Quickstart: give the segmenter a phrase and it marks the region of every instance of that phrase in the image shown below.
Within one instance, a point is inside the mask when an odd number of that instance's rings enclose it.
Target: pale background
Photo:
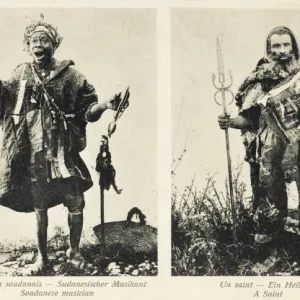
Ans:
[[[265,44],[267,35],[274,27],[281,25],[289,27],[296,34],[297,41],[300,34],[299,27],[300,10],[240,9],[225,9],[173,8],[171,17],[172,39],[171,49],[172,57],[172,135],[174,147],[173,154],[175,158],[179,157],[184,147],[185,141],[187,151],[177,169],[174,178],[174,183],[181,192],[185,185],[189,184],[195,173],[195,184],[199,189],[203,187],[207,174],[215,175],[216,183],[219,190],[224,190],[224,181],[227,174],[227,164],[225,142],[225,133],[218,128],[217,118],[222,112],[222,107],[217,105],[214,101],[213,96],[216,91],[212,84],[212,73],[217,74],[216,40],[219,36],[227,76],[230,69],[233,75],[233,81],[232,90],[234,94],[244,79],[255,67],[259,59],[265,55]],[[240,132],[239,130],[229,130],[232,162],[233,168],[243,161],[245,152]],[[242,178],[248,185],[246,195],[250,196],[249,175],[248,163],[244,162]],[[237,114],[237,107],[234,101],[227,109],[233,116]],[[291,187],[291,201],[295,196],[294,183]],[[231,96],[226,94],[230,101]]]
[[[30,59],[27,53],[22,51],[23,47],[22,41],[25,28],[33,19],[38,19],[41,12],[45,15],[45,20],[51,23],[58,28],[60,34],[64,39],[54,56],[59,60],[72,59],[75,63],[75,67],[86,76],[90,83],[95,86],[100,102],[106,100],[118,92],[124,92],[128,85],[131,91],[130,106],[125,112],[117,124],[117,129],[110,142],[110,150],[112,154],[112,162],[117,172],[116,182],[119,188],[123,188],[122,195],[117,195],[113,189],[105,193],[105,221],[115,221],[126,220],[127,212],[134,206],[139,207],[146,216],[149,225],[157,226],[157,218],[156,141],[156,93],[156,17],[154,9],[106,9],[84,8],[66,9],[62,8],[52,9],[26,9],[0,9],[0,55],[1,59],[0,78],[4,80],[8,79],[15,67],[19,64]],[[112,111],[106,111],[99,121],[88,125],[87,140],[87,149],[81,154],[90,170],[95,184],[86,194],[86,207],[84,215],[84,226],[85,230],[100,223],[100,206],[98,176],[94,169],[96,157],[99,149],[101,134],[107,134],[107,127],[113,116]],[[35,238],[35,214],[18,213],[0,206],[0,227],[7,230],[0,230],[0,242],[4,239],[17,241],[26,238]],[[55,225],[63,225],[67,230],[67,209],[61,205],[49,210],[49,236],[51,237]]]
[[[170,42],[171,30],[171,8],[175,6],[182,7],[189,7],[191,11],[206,7],[255,8],[263,7],[267,10],[271,8],[277,8],[280,16],[280,10],[288,7],[292,9],[300,8],[296,1],[253,0],[249,1],[231,0],[119,0],[112,1],[108,0],[71,0],[51,1],[30,0],[26,1],[20,0],[2,0],[0,5],[4,7],[13,6],[61,6],[82,8],[83,6],[98,7],[155,7],[157,14],[157,41],[158,99],[157,123],[158,143],[157,163],[159,170],[158,177],[158,218],[157,222],[159,229],[158,233],[159,241],[159,272],[156,278],[129,278],[135,282],[146,280],[148,286],[144,289],[120,289],[116,288],[93,289],[97,298],[105,299],[131,300],[136,299],[159,300],[171,299],[175,300],[188,299],[253,299],[255,289],[223,289],[219,288],[221,280],[225,277],[171,277],[171,257],[170,204],[171,194],[170,169],[172,149],[171,134],[171,100],[173,104],[173,109],[176,110],[176,101],[171,95],[170,73],[171,74],[170,62],[171,46]],[[248,282],[252,281],[256,284],[267,284],[271,281],[277,281],[283,284],[287,281],[299,282],[299,278],[295,277],[266,278],[256,277],[227,277],[224,279],[230,282]],[[55,286],[60,278],[13,278],[2,279],[2,282],[9,281],[21,281],[31,282],[39,280],[43,282],[43,289],[52,288],[44,284],[51,283]],[[252,37],[257,32],[255,39],[261,39],[261,44],[257,46],[252,38],[251,48],[257,47],[258,57],[263,54],[263,42],[268,30],[262,34],[263,26],[259,26],[259,30],[251,31]],[[20,295],[21,288],[10,289],[1,287],[0,294],[5,299],[24,299]],[[107,281],[112,283],[116,278],[91,277],[87,278],[81,277],[77,278],[65,278],[65,280],[72,280],[78,282],[89,280],[94,281]],[[202,68],[208,75],[202,77],[210,78],[211,74],[216,68],[215,47],[216,37],[212,37],[212,68],[208,71]],[[248,59],[254,60],[238,79],[234,72],[235,80],[241,81],[252,68],[256,58],[251,49],[247,50],[252,54],[242,64],[246,64]],[[284,296],[280,299],[296,299],[299,295],[299,289],[284,290]],[[224,41],[222,37],[222,43],[226,66],[232,68],[228,61],[232,47],[225,49]],[[213,106],[212,122],[215,126],[216,118],[222,108]],[[183,185],[190,180],[193,170],[177,181]],[[216,164],[216,168],[222,169],[226,175],[226,162],[223,152],[222,167]],[[207,151],[212,155],[216,152],[218,157],[218,149],[208,147]],[[220,146],[224,141],[224,134],[220,133]],[[289,16],[283,15],[282,20],[289,22]],[[253,19],[250,26],[255,26],[257,20]],[[212,89],[207,101],[212,101]],[[235,147],[240,146],[240,139],[238,138]],[[297,26],[294,30],[296,34],[300,35]],[[20,38],[24,28],[20,26]],[[208,82],[204,87],[208,88],[212,82]],[[215,128],[212,137],[219,131]],[[183,64],[185,61],[178,61],[177,65]],[[192,163],[189,168],[199,170],[198,168],[194,168]],[[182,171],[183,167],[179,166],[178,173]],[[181,149],[180,139],[177,147]],[[121,282],[128,281],[125,276]],[[238,30],[238,26],[234,26],[234,31]],[[196,57],[187,57],[187,59],[196,59]],[[7,223],[1,225],[7,229]],[[117,172],[121,171],[116,164]],[[189,40],[187,39],[187,47],[189,47]],[[201,121],[199,116],[198,128]],[[212,23],[219,21],[212,19]],[[226,22],[233,22],[227,18]],[[8,28],[5,23],[4,30]],[[221,180],[225,179],[220,175]],[[115,134],[119,134],[120,129]]]

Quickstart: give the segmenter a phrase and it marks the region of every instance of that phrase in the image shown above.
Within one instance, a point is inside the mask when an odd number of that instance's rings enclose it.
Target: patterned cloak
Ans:
[[[1,82],[0,107],[0,120],[2,124],[2,141],[0,151],[0,204],[20,212],[32,212],[33,208],[31,204],[30,183],[41,180],[49,182],[54,181],[58,182],[65,179],[76,179],[82,193],[93,185],[90,174],[79,153],[85,146],[86,128],[88,112],[91,106],[98,102],[94,87],[88,83],[84,76],[72,67],[74,61],[55,61],[50,77],[43,81],[44,88],[55,103],[59,113],[53,114],[53,108],[45,99],[41,86],[36,84],[36,77],[30,63],[21,64],[16,68],[8,82]],[[26,82],[23,96],[21,102],[17,100],[20,93],[22,80]],[[15,115],[18,104],[20,108],[19,115]],[[59,199],[49,207],[60,204]]]

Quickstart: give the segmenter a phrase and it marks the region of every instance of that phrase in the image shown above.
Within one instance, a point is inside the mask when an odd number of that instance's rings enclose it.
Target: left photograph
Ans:
[[[0,92],[0,222],[0,276],[156,276],[158,272],[157,259],[157,199],[156,159],[157,155],[156,88],[156,10],[150,9],[54,8],[0,9],[0,26],[11,30],[0,30],[1,47]]]

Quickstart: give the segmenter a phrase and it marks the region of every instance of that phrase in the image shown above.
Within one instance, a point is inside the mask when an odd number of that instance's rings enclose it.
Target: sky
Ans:
[[[214,103],[213,96],[216,91],[212,84],[212,74],[217,72],[216,42],[218,36],[222,49],[226,75],[231,70],[233,77],[232,93],[235,93],[244,79],[254,68],[259,59],[265,55],[265,43],[267,35],[274,27],[281,25],[289,27],[299,41],[299,10],[279,10],[263,9],[259,10],[180,8],[173,8],[171,16],[171,27],[172,35],[171,39],[172,89],[172,122],[173,156],[176,160],[181,154],[185,144],[187,150],[176,170],[173,182],[181,192],[190,182],[195,174],[195,183],[198,190],[204,185],[207,174],[214,175],[219,190],[224,190],[224,181],[227,174],[227,167],[225,141],[225,133],[218,128],[217,118],[222,112],[222,107]],[[244,152],[240,131],[233,129],[229,130],[232,164],[233,168],[244,160]],[[246,196],[250,195],[249,186],[249,166],[244,162],[242,178],[248,185]],[[228,106],[228,111],[233,116],[237,114],[237,108],[234,102]],[[227,95],[228,102],[231,98]]]
[[[56,9],[26,9],[0,9],[0,55],[1,59],[0,80],[7,80],[16,66],[25,61],[30,61],[30,57],[23,50],[23,35],[26,27],[33,20],[39,19],[40,13],[44,14],[45,20],[56,26],[64,40],[55,53],[55,58],[59,60],[68,59],[74,60],[76,68],[87,77],[88,81],[95,86],[100,102],[107,100],[116,93],[124,92],[129,85],[131,94],[129,107],[117,123],[117,129],[110,141],[110,149],[112,156],[112,162],[117,172],[116,181],[119,188],[123,188],[122,195],[117,195],[112,189],[105,193],[105,222],[125,220],[128,212],[132,207],[137,206],[146,216],[149,225],[157,226],[157,214],[156,143],[156,19],[155,9],[100,9],[94,8],[66,9],[62,8]],[[85,194],[86,202],[84,217],[84,231],[100,223],[100,204],[98,180],[98,175],[94,169],[96,158],[99,149],[101,134],[107,134],[107,127],[113,116],[113,111],[106,111],[98,122],[89,124],[87,128],[87,147],[81,154],[90,170],[95,185]],[[0,226],[10,230],[0,231],[0,240],[5,239],[35,238],[35,214],[18,213],[0,206]],[[49,210],[49,237],[53,232],[54,226],[59,225],[67,227],[67,209],[61,205]]]

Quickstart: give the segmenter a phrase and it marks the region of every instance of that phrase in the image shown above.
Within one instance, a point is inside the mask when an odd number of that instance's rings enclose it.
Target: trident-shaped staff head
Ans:
[[[226,102],[223,101],[223,104],[220,104],[217,99],[217,95],[222,92],[223,100],[225,100],[225,92],[229,92],[231,94],[232,98],[232,100],[227,104],[231,104],[233,102],[234,96],[231,90],[230,89],[233,83],[233,80],[231,71],[229,71],[229,75],[230,81],[228,85],[226,87],[225,82],[226,82],[225,73],[224,63],[223,59],[222,52],[219,40],[219,38],[217,38],[217,62],[218,74],[218,78],[219,86],[216,82],[216,77],[214,73],[212,75],[212,81],[214,86],[217,90],[214,96],[214,99],[217,104],[220,105],[226,106]]]

